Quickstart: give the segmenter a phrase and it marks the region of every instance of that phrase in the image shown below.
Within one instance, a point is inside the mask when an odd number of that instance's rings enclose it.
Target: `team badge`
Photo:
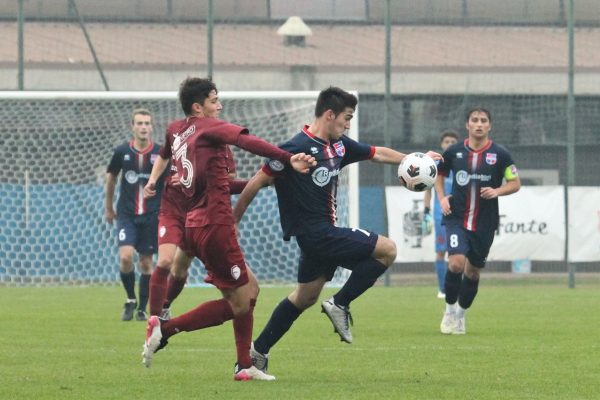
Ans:
[[[342,141],[338,141],[333,144],[333,146],[337,155],[342,158],[345,154],[345,149],[344,145]]]
[[[150,161],[151,164],[153,165],[158,157],[158,154],[151,154]]]
[[[231,275],[235,280],[239,279],[239,278],[241,274],[241,270],[239,266],[237,265],[235,265],[231,267]]]
[[[159,228],[159,235],[161,238],[165,236],[166,232],[166,225],[165,227],[164,225]]]
[[[268,163],[270,169],[277,172],[282,171],[284,168],[284,164],[277,160],[270,160]]]
[[[497,161],[497,154],[495,153],[487,153],[486,156],[486,163],[490,165],[495,165]]]

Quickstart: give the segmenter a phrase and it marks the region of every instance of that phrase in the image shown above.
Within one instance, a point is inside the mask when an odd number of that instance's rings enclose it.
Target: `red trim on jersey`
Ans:
[[[261,169],[264,173],[271,177],[275,177],[277,175],[266,165],[268,164],[264,164]]]
[[[311,138],[321,142],[326,146],[330,145],[329,144],[329,142],[322,139],[318,137],[313,134],[308,130],[309,126],[310,125],[304,125],[302,132],[304,133]]]
[[[148,153],[152,151],[154,144],[154,142],[150,140],[149,143],[149,145],[144,149],[140,151],[135,148],[134,145],[134,139],[132,139],[129,143],[130,148],[135,152],[143,155]]]
[[[373,159],[373,158],[375,154],[376,149],[375,146],[369,146],[371,147],[370,152],[370,153],[367,159]]]
[[[468,138],[464,140],[464,144],[468,149],[470,152],[477,153],[481,153],[487,150],[491,147],[492,143],[492,139],[488,139],[488,143],[482,149],[476,150],[472,149],[469,145],[469,141]]]

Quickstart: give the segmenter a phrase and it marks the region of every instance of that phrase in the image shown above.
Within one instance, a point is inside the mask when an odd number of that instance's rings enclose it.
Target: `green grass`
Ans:
[[[600,317],[597,286],[580,286],[570,290],[564,285],[494,285],[483,282],[477,299],[467,318],[467,336],[443,336],[438,331],[444,303],[436,298],[433,286],[374,288],[353,304],[354,342],[351,346],[341,342],[317,306],[308,310],[271,352],[270,372],[277,376],[277,382],[234,382],[231,377],[235,354],[231,324],[176,336],[165,350],[156,355],[152,369],[143,368],[140,355],[145,323],[119,321],[124,291],[118,287],[0,288],[1,317],[0,322],[0,399],[336,399],[591,399],[600,397],[600,351],[599,347]],[[255,334],[263,327],[273,308],[290,290],[286,288],[263,288],[255,314]],[[215,289],[186,288],[173,309],[178,314],[219,294]]]

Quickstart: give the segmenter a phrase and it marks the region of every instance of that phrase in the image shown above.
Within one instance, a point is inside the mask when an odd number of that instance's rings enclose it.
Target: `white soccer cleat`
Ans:
[[[254,366],[261,371],[265,373],[267,372],[268,368],[269,355],[261,353],[255,350],[253,341],[250,350],[250,355]]]
[[[326,314],[333,324],[335,332],[339,334],[341,340],[350,344],[353,340],[352,334],[350,330],[350,325],[353,322],[349,307],[340,306],[335,304],[333,297],[322,302],[322,312]]]
[[[445,299],[445,293],[444,293],[440,291],[438,291],[437,296],[438,299]]]
[[[161,331],[161,322],[157,316],[151,316],[148,320],[147,324],[146,339],[143,348],[142,357],[143,357],[142,361],[145,367],[150,367],[151,365],[154,353],[161,347],[162,332]]]
[[[239,365],[236,364],[234,371],[234,380],[239,381],[259,380],[262,381],[272,381],[276,380],[275,376],[269,375],[255,367],[254,365],[248,368],[242,369],[239,368]]]
[[[454,329],[452,333],[458,335],[462,335],[466,334],[465,317],[463,316],[464,317],[456,318],[456,321]]]
[[[451,334],[454,332],[457,320],[456,315],[454,312],[445,312],[442,320],[440,326],[440,330],[442,334]]]

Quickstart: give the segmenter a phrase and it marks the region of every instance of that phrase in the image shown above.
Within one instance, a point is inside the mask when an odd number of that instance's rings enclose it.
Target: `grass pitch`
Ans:
[[[119,321],[124,293],[121,287],[0,288],[0,303],[3,311],[0,321],[0,399],[390,399],[600,399],[600,315],[597,286],[579,285],[575,290],[557,284],[499,285],[485,282],[485,276],[475,303],[467,315],[467,336],[446,336],[438,333],[444,302],[435,298],[435,289],[431,286],[373,288],[352,305],[354,343],[350,345],[341,342],[317,305],[305,312],[271,353],[270,372],[278,377],[276,382],[233,382],[232,375],[235,353],[231,321],[219,327],[178,335],[172,338],[168,347],[157,354],[150,369],[143,368],[140,356],[145,323]],[[265,324],[274,306],[290,291],[289,288],[262,288],[255,314],[255,336]],[[218,296],[217,290],[206,288],[186,288],[174,306],[175,315]],[[333,292],[328,288],[321,299]]]

